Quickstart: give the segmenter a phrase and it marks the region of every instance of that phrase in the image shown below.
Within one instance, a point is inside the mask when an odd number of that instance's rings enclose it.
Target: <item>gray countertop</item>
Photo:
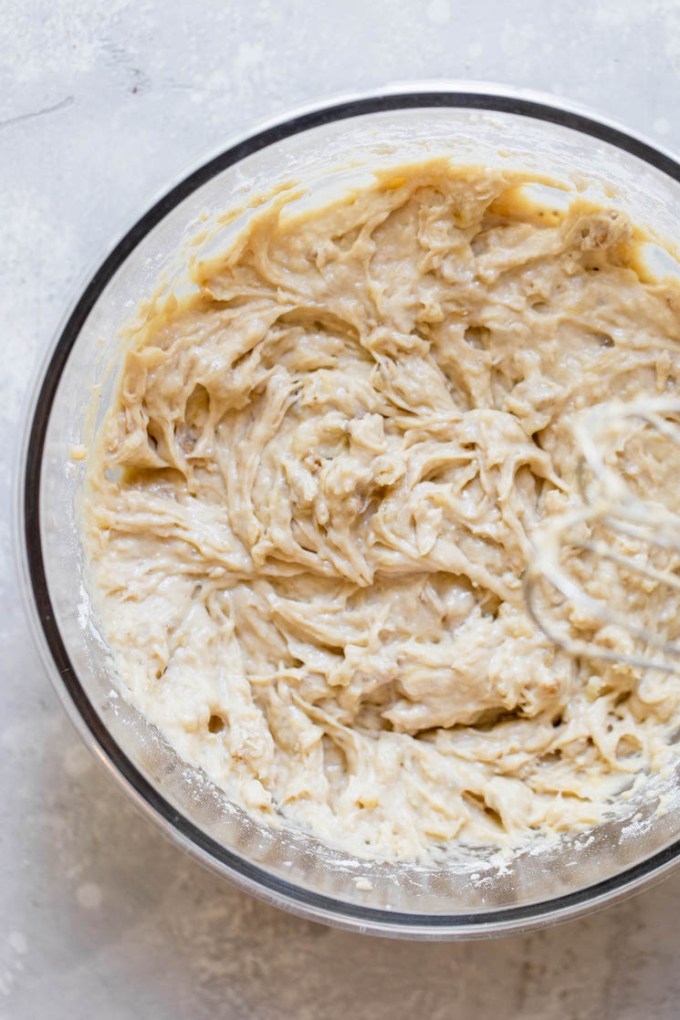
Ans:
[[[291,106],[334,93],[424,77],[496,80],[564,95],[607,113],[675,149],[680,149],[680,0],[557,2],[546,0],[334,0],[213,0],[207,3],[112,0],[8,0],[0,34],[0,305],[3,328],[0,409],[2,486],[7,495],[2,516],[0,744],[0,1019],[5,1020],[90,1020],[240,1018],[464,1018],[519,1017],[537,1020],[675,1018],[680,987],[680,874],[635,898],[595,916],[538,934],[487,943],[411,944],[361,938],[294,918],[243,895],[170,846],[151,823],[140,817],[89,755],[63,715],[32,643],[18,593],[9,493],[26,393],[37,364],[83,274],[150,200],[183,170],[236,133]]]

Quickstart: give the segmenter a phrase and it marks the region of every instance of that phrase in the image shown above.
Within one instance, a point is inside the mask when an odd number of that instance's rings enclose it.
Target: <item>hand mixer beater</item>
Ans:
[[[525,596],[531,616],[549,638],[574,657],[604,660],[626,667],[680,674],[680,398],[640,397],[628,402],[610,401],[574,415],[573,432],[579,460],[579,494],[562,512],[547,515],[532,534],[534,555],[525,576]]]

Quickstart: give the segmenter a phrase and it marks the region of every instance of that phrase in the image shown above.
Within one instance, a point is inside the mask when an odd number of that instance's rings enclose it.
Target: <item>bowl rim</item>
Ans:
[[[44,447],[52,407],[65,364],[83,327],[105,287],[139,243],[175,207],[215,175],[260,150],[286,138],[329,123],[363,115],[415,108],[451,108],[518,115],[568,128],[623,149],[680,183],[680,162],[671,153],[610,120],[571,103],[540,93],[487,83],[420,82],[329,99],[287,113],[235,139],[177,181],[142,214],[98,266],[67,313],[38,371],[18,463],[17,548],[28,617],[48,673],[64,707],[88,746],[136,803],[177,845],[238,886],[268,902],[305,917],[343,928],[385,936],[436,940],[485,937],[520,932],[575,917],[631,893],[664,875],[680,861],[680,840],[616,874],[567,894],[533,903],[469,913],[435,915],[403,912],[355,904],[317,893],[273,875],[218,843],[169,803],[141,773],[110,734],[81,685],[59,631],[49,594],[40,527],[40,492]]]

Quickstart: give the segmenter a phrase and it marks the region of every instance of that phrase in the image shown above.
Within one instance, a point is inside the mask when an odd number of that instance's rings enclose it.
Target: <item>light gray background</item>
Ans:
[[[295,919],[240,894],[168,845],[152,824],[139,817],[81,745],[58,705],[30,639],[17,591],[10,520],[12,468],[27,386],[68,301],[88,269],[147,202],[179,173],[235,133],[296,104],[341,91],[424,77],[487,79],[547,90],[588,104],[680,150],[680,0],[465,0],[265,0],[128,2],[124,0],[3,0],[0,19],[0,402],[2,511],[0,746],[0,1019],[7,1020],[274,1018],[371,1018],[525,1018],[539,1020],[677,1017],[680,988],[680,876],[600,915],[535,935],[488,943],[427,945],[370,940]]]

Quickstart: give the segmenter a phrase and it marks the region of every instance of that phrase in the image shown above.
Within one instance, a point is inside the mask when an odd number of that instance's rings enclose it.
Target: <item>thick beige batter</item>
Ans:
[[[680,300],[677,287],[642,281],[635,269],[637,236],[621,214],[574,201],[566,213],[529,202],[518,178],[433,161],[379,177],[375,185],[317,212],[296,215],[284,194],[271,210],[256,214],[228,254],[192,267],[200,294],[153,305],[134,335],[117,396],[89,471],[85,521],[93,590],[103,632],[116,656],[126,696],[180,752],[247,808],[266,818],[284,817],[355,854],[413,859],[454,843],[519,843],[532,832],[568,831],[597,822],[612,794],[640,770],[657,768],[668,756],[666,736],[680,704],[679,680],[642,677],[630,668],[574,661],[553,647],[526,615],[521,584],[535,524],[577,498],[570,415],[608,398],[676,391],[680,361]]]

